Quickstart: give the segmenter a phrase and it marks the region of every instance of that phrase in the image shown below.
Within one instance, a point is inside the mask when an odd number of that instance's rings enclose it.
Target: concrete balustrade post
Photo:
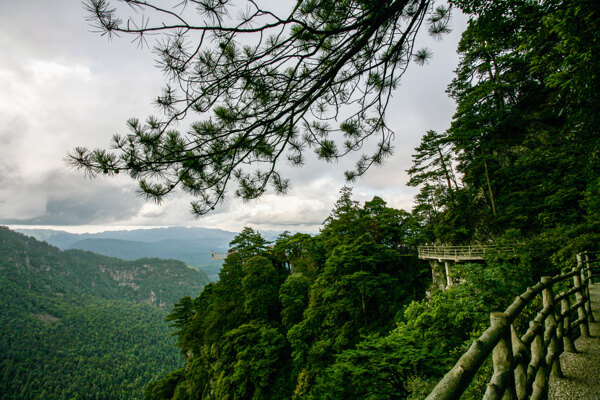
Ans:
[[[585,303],[584,288],[582,284],[581,273],[582,259],[581,254],[577,254],[577,267],[575,267],[576,272],[573,277],[574,286],[577,290],[576,294],[576,298],[578,305],[578,317],[581,321],[580,328],[580,332],[582,337],[587,338],[589,337],[589,329],[586,310]]]
[[[570,307],[569,300],[570,299],[566,298],[561,301],[561,313],[563,317],[562,323],[563,329],[562,335],[564,351],[573,353],[577,352],[571,337],[572,333],[570,327],[571,318],[570,317]]]
[[[494,372],[483,398],[485,400],[498,400],[502,399],[509,400],[515,400],[517,399],[514,387],[514,379],[512,367],[513,361],[513,354],[512,350],[510,325],[507,314],[499,312],[495,312],[490,314],[491,325],[491,329],[497,329],[502,332],[499,341],[492,351],[492,359]]]
[[[585,285],[586,305],[586,311],[588,319],[590,323],[596,322],[593,314],[591,305],[590,286],[592,283],[592,273],[590,267],[589,256],[586,251],[583,256],[584,260],[584,267],[582,270],[582,276],[586,279],[584,280],[582,279]]]
[[[535,376],[532,384],[530,400],[546,400],[548,391],[548,374],[545,356],[545,349],[543,337],[543,329],[540,324],[532,321],[532,325],[535,326],[535,337],[531,345],[531,350],[532,360],[528,369],[528,376]]]
[[[516,364],[514,368],[514,383],[516,398],[522,400],[526,398],[527,394],[527,366],[531,358],[526,347],[522,341],[513,325],[511,323],[511,337],[513,357],[516,361]]]
[[[586,252],[584,256],[585,267],[587,270],[587,274],[588,284],[593,284],[593,275],[591,269],[591,262],[589,254]]]
[[[551,372],[551,375],[559,378],[563,378],[563,375],[559,360],[559,356],[563,351],[562,341],[558,340],[558,325],[555,317],[554,296],[552,286],[552,281],[551,277],[545,276],[541,278],[541,282],[546,285],[542,292],[543,308],[551,310],[545,319],[544,323],[546,331],[549,332],[549,341],[547,345],[546,361]]]

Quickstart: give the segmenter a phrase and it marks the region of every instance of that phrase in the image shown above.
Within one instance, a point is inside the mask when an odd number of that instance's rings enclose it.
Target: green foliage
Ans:
[[[311,281],[306,276],[301,273],[297,273],[289,276],[279,289],[279,299],[282,307],[281,318],[282,323],[288,330],[293,326],[302,320],[303,314],[308,305],[308,298]]]
[[[266,255],[268,242],[257,232],[250,228],[247,227],[230,242],[230,246],[229,253],[233,254],[238,253],[239,256],[243,258],[254,256]]]
[[[319,396],[321,380],[335,363],[338,356],[362,343],[365,351],[373,352],[364,336],[386,335],[395,325],[394,319],[404,304],[420,297],[427,283],[427,267],[413,255],[417,225],[408,213],[388,208],[384,201],[376,197],[362,206],[351,199],[351,189],[345,188],[319,236],[283,233],[271,249],[258,233],[249,228],[244,229],[233,241],[218,282],[207,286],[197,299],[181,298],[168,318],[177,329],[178,344],[186,358],[185,374],[167,377],[152,384],[147,392],[148,399],[161,399],[165,392],[174,399],[270,399]],[[406,356],[397,355],[399,359],[406,360]]]
[[[337,357],[335,363],[331,365],[319,379],[313,397],[315,399],[340,399],[357,398],[369,400],[404,399],[410,394],[410,382],[420,376],[436,376],[443,373],[447,358],[439,347],[431,348],[409,330],[399,327],[385,337],[367,336],[355,348],[344,351]]]
[[[241,282],[244,299],[243,308],[249,319],[276,320],[280,311],[278,296],[279,286],[277,273],[270,260],[264,257],[256,256],[247,260],[244,264],[243,268],[244,276]]]
[[[289,398],[290,387],[289,362],[289,351],[285,337],[277,328],[263,322],[252,321],[228,332],[224,338],[219,357],[219,361],[215,371],[216,381],[213,387],[215,398],[236,400],[251,399],[255,400],[282,399]]]
[[[144,399],[168,400],[173,398],[177,386],[184,376],[184,369],[179,369],[169,373],[160,379],[149,384],[144,389]]]

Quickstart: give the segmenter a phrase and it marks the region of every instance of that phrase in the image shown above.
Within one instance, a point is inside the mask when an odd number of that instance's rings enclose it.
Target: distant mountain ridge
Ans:
[[[74,244],[83,240],[104,239],[123,240],[127,241],[153,243],[171,239],[178,240],[199,242],[200,241],[205,242],[210,245],[218,246],[226,249],[229,242],[234,238],[237,233],[218,229],[213,229],[198,227],[167,227],[163,228],[138,229],[130,230],[107,231],[96,233],[84,233],[78,234],[58,230],[44,229],[16,229],[15,231],[34,237],[39,240],[45,241],[62,249],[74,248]]]

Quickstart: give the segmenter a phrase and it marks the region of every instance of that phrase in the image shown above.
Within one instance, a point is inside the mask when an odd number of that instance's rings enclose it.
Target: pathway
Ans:
[[[579,353],[563,353],[560,358],[560,361],[565,379],[552,378],[550,381],[549,396],[549,400],[600,400],[600,323],[590,323],[590,338],[580,338],[576,340],[575,346]],[[600,284],[590,285],[590,294],[595,320],[600,321]]]

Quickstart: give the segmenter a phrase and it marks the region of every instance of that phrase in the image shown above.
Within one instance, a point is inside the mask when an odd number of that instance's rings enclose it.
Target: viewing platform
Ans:
[[[456,262],[475,261],[483,261],[485,256],[491,252],[503,251],[504,253],[509,252],[514,252],[514,247],[508,246],[484,245],[473,245],[469,246],[418,246],[418,258],[425,260],[452,261]]]
[[[225,259],[228,255],[228,253],[226,252],[217,252],[211,251],[211,260],[225,260]]]

